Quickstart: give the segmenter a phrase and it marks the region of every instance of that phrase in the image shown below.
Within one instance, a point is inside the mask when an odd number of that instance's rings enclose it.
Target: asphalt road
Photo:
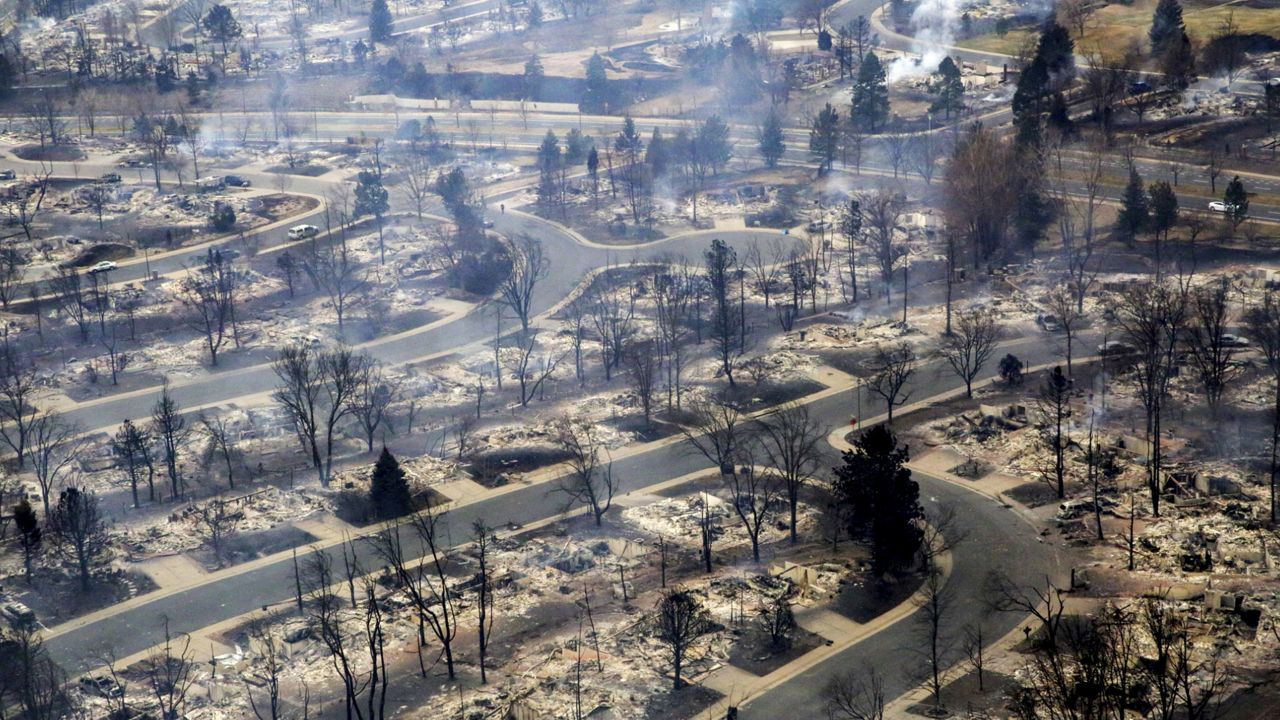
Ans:
[[[73,673],[92,666],[101,649],[111,647],[121,657],[149,648],[159,639],[163,618],[168,617],[175,631],[190,632],[258,609],[262,606],[290,600],[293,592],[293,566],[287,559],[241,574],[215,579],[198,587],[164,597],[49,637],[45,643],[54,659]],[[1039,541],[1011,512],[993,507],[990,500],[971,492],[957,492],[944,483],[922,477],[922,496],[955,507],[962,526],[973,538],[956,549],[955,583],[973,575],[984,575],[994,556],[1017,578],[1040,578],[1054,569],[1050,557],[1012,543]],[[512,522],[524,525],[564,511],[564,497],[553,490],[554,485],[541,484],[525,487],[458,508],[447,515],[450,539],[458,545],[467,541],[472,521],[480,519],[493,526]],[[623,493],[709,467],[704,458],[691,454],[679,443],[620,458],[613,467]],[[960,387],[957,377],[934,364],[921,368],[912,384],[913,399],[921,399]],[[857,403],[852,393],[841,393],[813,402],[810,410],[819,421],[834,426],[845,426]],[[1038,339],[1014,342],[1009,349],[1030,365],[1053,360],[1053,343]],[[982,612],[981,596],[972,585],[961,585],[967,592],[958,593],[957,618]],[[362,565],[367,568],[379,566],[368,550],[362,549]],[[862,402],[865,413],[874,405],[869,395]],[[1011,548],[1010,554],[993,555],[992,549]],[[888,668],[893,657],[876,658]],[[891,635],[876,641],[888,642]]]

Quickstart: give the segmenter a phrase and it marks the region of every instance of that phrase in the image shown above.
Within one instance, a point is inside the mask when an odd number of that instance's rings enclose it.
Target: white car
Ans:
[[[1221,213],[1230,213],[1235,211],[1235,206],[1222,201],[1215,200],[1208,203],[1209,210]]]
[[[118,269],[118,264],[111,261],[101,261],[89,268],[87,273],[94,274],[103,273],[112,271]]]
[[[203,178],[198,181],[198,186],[204,190],[219,190],[224,189],[226,185],[225,180],[221,177],[211,176]]]
[[[319,228],[313,225],[304,225],[293,226],[288,232],[288,237],[292,240],[299,240],[314,237],[319,234]]]

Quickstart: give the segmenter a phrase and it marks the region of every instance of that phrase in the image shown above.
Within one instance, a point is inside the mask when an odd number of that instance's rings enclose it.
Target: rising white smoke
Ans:
[[[887,71],[887,81],[893,82],[912,77],[926,76],[933,73],[955,42],[962,12],[960,0],[921,0],[914,10],[911,19],[912,33],[914,37],[913,48],[920,58],[902,57],[892,62]]]

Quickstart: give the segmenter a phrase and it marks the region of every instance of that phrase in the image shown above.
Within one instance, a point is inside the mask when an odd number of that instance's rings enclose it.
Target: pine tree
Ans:
[[[380,455],[373,469],[370,490],[370,501],[373,517],[378,520],[386,520],[402,516],[412,511],[412,498],[405,474],[397,461],[384,445]]]
[[[1238,227],[1248,216],[1249,202],[1248,194],[1239,176],[1235,176],[1228,184],[1225,190],[1224,197],[1227,218],[1231,223],[1234,232]]]
[[[609,104],[608,83],[603,59],[597,53],[593,53],[586,66],[586,79],[584,93],[579,105],[581,111],[587,113],[597,113],[606,112]]]
[[[819,161],[819,173],[831,169],[838,148],[839,138],[839,119],[838,112],[828,103],[815,118],[811,127],[809,145],[810,151]]]
[[[924,516],[919,500],[919,485],[911,478],[911,470],[904,466],[910,457],[906,446],[899,447],[894,433],[883,425],[876,425],[863,433],[854,443],[853,449],[843,453],[841,466],[835,468],[834,491],[845,510],[851,535],[861,538],[871,546],[872,568],[877,575],[910,567],[920,546],[922,535],[917,521]]]
[[[730,131],[728,125],[717,115],[711,115],[699,127],[694,140],[698,145],[698,150],[703,158],[707,159],[716,175],[724,168],[732,157],[732,147],[729,137]]]
[[[960,70],[950,56],[943,58],[938,67],[934,81],[931,85],[931,91],[935,95],[935,99],[930,108],[931,113],[944,112],[946,118],[950,119],[953,113],[960,113],[963,109],[963,100],[964,88]]]
[[[1067,29],[1057,22],[1056,17],[1051,13],[1044,26],[1037,47],[1036,56],[1043,61],[1051,81],[1062,88],[1074,78],[1075,70],[1074,43]]]
[[[390,43],[392,34],[393,19],[386,0],[373,0],[370,10],[369,19],[369,30],[371,42],[379,43]]]
[[[1159,57],[1159,67],[1164,76],[1164,83],[1168,88],[1179,91],[1187,89],[1194,79],[1195,71],[1195,54],[1189,37],[1184,31],[1176,41],[1169,42],[1163,52]]]
[[[525,63],[522,81],[523,99],[532,101],[536,99],[540,91],[544,77],[544,69],[539,57],[535,54]]]
[[[23,552],[24,574],[26,581],[30,584],[34,559],[41,546],[43,534],[35,510],[25,498],[14,506],[12,516],[17,532],[18,541]]]
[[[365,170],[360,172],[357,177],[357,185],[355,189],[353,213],[355,217],[370,215],[374,216],[377,224],[380,255],[380,262],[385,263],[385,246],[383,232],[383,218],[390,208],[388,192],[384,186],[381,175],[377,172]]]
[[[1179,42],[1185,34],[1185,27],[1182,14],[1182,8],[1177,0],[1159,0],[1152,18],[1152,23],[1148,33],[1153,56],[1160,57],[1167,51],[1172,43]]]
[[[561,168],[563,160],[558,138],[549,128],[538,150],[537,159],[539,174],[539,182],[537,188],[537,200],[539,205],[547,213],[558,203],[560,195],[558,188]]]
[[[1148,226],[1150,211],[1147,194],[1144,189],[1143,181],[1135,169],[1131,169],[1128,183],[1122,197],[1122,206],[1118,214],[1116,222],[1116,231],[1123,240],[1131,241]]]
[[[885,72],[882,65],[874,52],[868,52],[864,58],[855,81],[851,111],[851,121],[864,132],[875,132],[880,125],[887,120],[890,108]]]
[[[764,122],[758,132],[759,152],[767,167],[775,168],[785,152],[785,139],[780,115],[775,108],[771,108],[765,117]]]
[[[1168,233],[1177,223],[1179,211],[1179,205],[1177,197],[1170,184],[1166,181],[1155,181],[1148,190],[1150,202],[1149,228],[1160,239],[1167,240]]]

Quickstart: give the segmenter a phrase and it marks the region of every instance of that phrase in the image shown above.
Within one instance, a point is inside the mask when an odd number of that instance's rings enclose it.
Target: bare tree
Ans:
[[[209,457],[216,455],[220,456],[224,464],[227,474],[228,488],[235,489],[235,466],[240,458],[240,452],[237,447],[235,430],[225,417],[218,415],[206,415],[202,414],[200,418],[201,428],[208,444],[206,451]]]
[[[799,492],[803,484],[808,481],[817,470],[821,460],[821,444],[826,434],[827,429],[811,416],[807,405],[788,402],[757,421],[759,444],[767,464],[779,473],[784,484],[788,500],[790,516],[789,524],[790,540],[793,545],[797,543],[797,516]]]
[[[565,355],[544,355],[539,362],[534,363],[534,356],[539,347],[536,330],[518,331],[514,337],[516,352],[510,356],[509,369],[514,372],[519,386],[521,407],[525,407],[539,392],[558,366]]]
[[[53,297],[59,313],[67,315],[76,323],[82,343],[89,343],[90,321],[80,273],[73,267],[59,266],[54,275],[48,277],[46,282]]]
[[[257,720],[281,720],[282,710],[280,698],[280,684],[284,669],[281,655],[282,648],[277,642],[276,637],[272,630],[272,617],[268,616],[252,622],[249,632],[254,648],[262,661],[256,674],[256,683],[251,683],[242,675],[245,687],[245,693]],[[260,706],[254,692],[266,695],[265,702]],[[256,690],[255,685],[259,686],[261,690]]]
[[[1134,349],[1133,361],[1140,399],[1145,412],[1145,438],[1147,442],[1147,481],[1154,514],[1158,516],[1162,479],[1161,421],[1169,384],[1173,376],[1177,351],[1185,328],[1188,304],[1186,287],[1180,283],[1175,286],[1167,282],[1159,284],[1134,284],[1119,294],[1116,321],[1124,338]]]
[[[187,423],[180,406],[170,391],[167,379],[162,388],[162,392],[152,409],[151,435],[161,440],[163,458],[170,483],[171,497],[176,498],[183,496],[185,484],[179,466],[180,455],[192,430]]]
[[[591,511],[597,526],[601,526],[604,515],[608,512],[618,484],[614,477],[607,449],[599,443],[592,425],[577,423],[565,416],[556,422],[556,443],[567,456],[568,472],[561,480],[559,488],[568,498],[569,506],[580,503],[586,505]]]
[[[76,475],[81,452],[87,444],[81,426],[64,418],[61,414],[51,409],[33,416],[28,429],[28,456],[34,476],[39,487],[45,516],[48,517],[51,511],[50,498],[65,482]]]
[[[188,324],[194,329],[203,334],[212,365],[217,366],[219,353],[224,344],[234,318],[235,295],[238,283],[236,271],[220,252],[210,250],[201,265],[193,272],[189,271],[179,286],[179,300],[187,310]]]
[[[646,427],[650,426],[656,388],[661,370],[661,363],[654,340],[632,341],[624,352],[627,375],[631,383],[631,387],[640,403]]]
[[[1087,320],[1086,316],[1080,311],[1080,305],[1077,301],[1077,297],[1068,285],[1059,285],[1050,290],[1046,300],[1046,307],[1060,326],[1065,337],[1065,357],[1068,377],[1072,377],[1073,344],[1076,335]]]
[[[0,436],[15,454],[18,468],[23,468],[26,462],[27,446],[39,411],[35,403],[38,390],[36,366],[25,351],[14,346],[6,337],[0,348]]]
[[[284,348],[273,364],[273,369],[281,383],[273,393],[273,398],[286,412],[323,485],[327,487],[331,477],[333,453],[338,425],[355,411],[362,378],[371,359],[366,355],[356,353],[349,348],[341,347],[331,350],[314,350],[308,345],[300,344]]]
[[[1276,523],[1278,510],[1276,500],[1277,480],[1280,473],[1280,299],[1272,292],[1267,292],[1260,305],[1251,308],[1244,314],[1244,321],[1251,337],[1257,344],[1262,354],[1272,382],[1272,417],[1269,477],[1270,499],[1270,520]]]
[[[682,374],[687,359],[686,350],[691,338],[691,331],[689,326],[690,304],[696,292],[694,276],[690,273],[686,265],[682,264],[655,273],[652,284],[655,311],[661,350],[665,358],[664,362],[668,409],[679,409],[682,405]]]
[[[720,476],[731,497],[730,503],[750,539],[754,563],[760,563],[760,537],[772,514],[774,504],[783,486],[779,476],[770,468],[755,464],[751,444],[739,444],[734,471]]]
[[[673,689],[679,690],[682,685],[682,671],[686,657],[698,640],[711,630],[711,621],[709,615],[696,596],[686,590],[675,589],[666,591],[659,600],[654,630],[656,636],[664,645],[670,654],[674,679]]]
[[[359,387],[353,402],[353,413],[364,435],[368,452],[373,453],[375,437],[381,429],[384,435],[392,429],[388,412],[389,408],[400,396],[400,383],[386,375],[380,363],[370,360],[363,364],[358,377]]]
[[[494,609],[492,557],[490,555],[490,545],[494,539],[492,530],[481,520],[477,520],[473,523],[474,551],[477,562],[476,588],[477,598],[478,624],[477,628],[479,664],[482,684],[487,684],[486,658],[488,649],[492,639],[492,629],[496,613]]]
[[[733,404],[723,400],[711,401],[701,401],[691,406],[688,423],[681,427],[681,431],[690,449],[706,458],[723,476],[735,472],[735,463],[740,455],[740,448],[746,441],[748,430],[745,418]]]
[[[413,604],[419,620],[419,654],[425,642],[425,626],[429,627],[441,645],[449,678],[454,679],[456,675],[453,645],[457,632],[457,610],[446,544],[441,521],[444,517],[429,506],[411,516],[411,525],[428,556],[423,562],[413,563],[414,556],[406,552],[402,544],[399,525],[388,525],[370,539],[379,555],[384,559]]]
[[[859,670],[854,670],[831,677],[823,689],[822,694],[826,706],[827,716],[832,720],[884,720],[886,699],[882,675],[871,665],[865,665]]]
[[[56,505],[47,517],[47,525],[55,540],[55,548],[60,555],[76,564],[79,576],[81,591],[86,593],[91,590],[92,566],[107,551],[109,544],[105,519],[100,509],[97,495],[73,486],[63,489]]]
[[[26,273],[26,267],[28,263],[28,257],[16,248],[12,247],[0,248],[0,306],[7,311],[12,301],[16,299],[21,289]]]
[[[955,596],[939,568],[932,566],[927,569],[921,589],[914,602],[918,610],[917,630],[921,640],[920,652],[925,658],[927,673],[926,685],[933,696],[935,706],[941,707],[942,672],[950,661],[951,639],[946,626],[954,606]]]
[[[148,487],[149,501],[154,502],[156,498],[154,482],[155,470],[151,448],[153,439],[148,429],[138,426],[126,417],[117,433],[112,437],[111,446],[113,455],[119,459],[129,480],[134,506],[139,508],[138,486],[144,475]]]
[[[405,166],[402,187],[402,193],[414,206],[417,217],[420,221],[423,217],[423,210],[432,197],[434,185],[431,178],[430,165],[425,156],[417,152],[411,152],[405,155]]]
[[[625,348],[635,331],[636,294],[631,286],[621,288],[612,283],[605,282],[609,269],[600,275],[601,283],[591,296],[587,306],[590,318],[600,344],[601,360],[607,381],[612,380],[612,370],[619,367],[623,361]]]
[[[1039,417],[1038,422],[1040,439],[1050,452],[1052,459],[1052,467],[1044,472],[1060,499],[1065,497],[1065,485],[1067,472],[1066,455],[1070,439],[1068,422],[1071,412],[1070,407],[1071,385],[1069,380],[1063,373],[1060,367],[1055,367],[1046,377],[1037,395],[1036,402]]]
[[[244,515],[239,511],[234,509],[229,502],[214,498],[203,504],[193,506],[192,510],[197,532],[213,554],[220,568],[224,560],[223,553],[226,541],[236,533],[238,524]]]
[[[350,255],[345,242],[331,244],[312,243],[308,252],[304,257],[302,265],[304,271],[315,286],[327,295],[336,315],[339,336],[343,334],[346,314],[352,301],[363,289],[366,283],[360,275],[357,265]]]
[[[503,303],[507,305],[520,321],[522,330],[528,333],[533,305],[533,297],[537,284],[547,276],[550,266],[549,260],[545,256],[541,242],[527,235],[521,235],[514,240],[509,251],[512,263],[512,267],[499,290]]]
[[[52,166],[42,162],[40,171],[30,176],[24,187],[19,188],[0,203],[4,208],[10,220],[22,228],[27,243],[33,244],[35,240],[33,229],[36,221],[44,207],[43,203],[47,196],[50,178],[53,171]]]
[[[1206,403],[1214,420],[1219,414],[1223,396],[1229,384],[1238,377],[1240,371],[1235,360],[1236,351],[1235,344],[1228,332],[1235,319],[1229,305],[1228,280],[1224,277],[1218,282],[1197,289],[1190,294],[1190,315],[1186,333],[1186,340],[1192,361],[1204,392]]]
[[[859,200],[862,218],[861,227],[867,231],[866,238],[871,248],[873,257],[879,272],[887,305],[890,301],[893,275],[901,260],[906,254],[906,244],[898,241],[895,233],[902,211],[902,203],[897,195],[886,189],[882,189],[873,194],[863,194]]]
[[[890,348],[879,347],[872,361],[870,377],[866,379],[866,386],[875,394],[882,398],[886,404],[888,423],[892,423],[894,408],[908,402],[912,392],[904,392],[906,385],[915,372],[917,363],[916,355],[909,344],[902,342]]]
[[[937,352],[965,384],[967,397],[972,399],[972,384],[995,351],[1000,332],[994,314],[982,307],[959,312],[952,333],[943,337]]]

